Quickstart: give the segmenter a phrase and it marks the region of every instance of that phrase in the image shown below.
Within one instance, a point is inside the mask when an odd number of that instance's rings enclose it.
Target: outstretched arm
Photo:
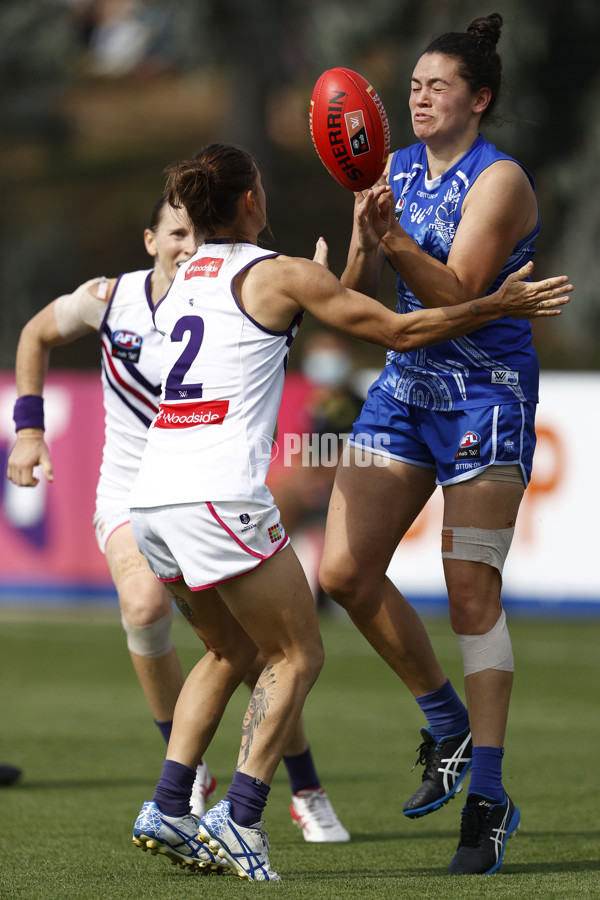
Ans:
[[[343,286],[331,272],[315,262],[304,259],[279,256],[258,263],[244,273],[238,291],[247,312],[265,327],[281,331],[288,327],[294,316],[304,308],[324,324],[345,334],[400,352],[417,349],[449,340],[476,330],[501,317],[525,318],[558,315],[573,289],[566,276],[558,276],[537,282],[524,281],[533,272],[533,263],[529,263],[508,277],[497,291],[484,297],[448,307],[418,310],[404,314],[393,312],[372,298]]]
[[[533,318],[560,314],[562,306],[569,302],[569,295],[573,289],[566,276],[558,276],[538,282],[526,281],[534,269],[531,262],[507,278],[497,291],[484,297],[452,306],[420,310],[400,315],[388,309],[370,298],[349,289],[330,287],[330,292],[322,295],[306,294],[304,307],[324,323],[354,337],[369,341],[399,352],[417,349],[446,341],[474,331],[493,321],[506,316],[517,318]]]
[[[52,481],[54,476],[48,449],[44,439],[43,417],[41,400],[52,347],[72,342],[82,335],[98,328],[105,310],[110,283],[105,280],[96,279],[83,285],[72,294],[57,298],[41,310],[24,326],[18,343],[16,361],[16,378],[21,414],[17,423],[17,440],[10,454],[7,467],[7,476],[16,484],[22,486],[35,486],[40,480],[33,475],[34,467],[40,464],[47,480]],[[27,414],[28,405],[32,412]]]

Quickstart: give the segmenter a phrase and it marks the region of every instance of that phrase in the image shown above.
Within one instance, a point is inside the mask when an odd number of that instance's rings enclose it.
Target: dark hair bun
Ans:
[[[488,16],[475,19],[467,28],[467,32],[477,38],[480,43],[489,45],[491,49],[495,49],[499,39],[503,20],[501,14],[494,13]]]

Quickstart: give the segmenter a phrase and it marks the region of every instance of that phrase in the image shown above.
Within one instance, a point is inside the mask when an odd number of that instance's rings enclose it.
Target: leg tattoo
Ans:
[[[255,731],[260,725],[264,718],[269,705],[272,689],[276,682],[276,678],[271,666],[267,666],[263,671],[257,681],[244,717],[242,729],[242,742],[240,752],[240,757],[237,768],[246,763],[249,755]]]
[[[177,606],[184,617],[193,625],[197,625],[192,609],[184,598],[178,594],[175,588],[172,584],[167,584],[165,585],[170,596]]]

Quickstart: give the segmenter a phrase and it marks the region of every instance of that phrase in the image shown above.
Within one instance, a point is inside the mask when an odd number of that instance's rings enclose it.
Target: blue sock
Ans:
[[[172,729],[173,721],[171,720],[160,722],[155,720],[155,723],[160,731],[165,742],[168,745]]]
[[[269,785],[247,774],[236,771],[234,775],[226,797],[231,804],[231,818],[238,824],[245,827],[253,826],[261,819],[270,789]]]
[[[290,782],[292,793],[295,794],[302,790],[311,789],[316,789],[320,787],[320,781],[316,772],[310,748],[309,746],[307,750],[300,754],[282,757],[287,770]]]
[[[465,730],[469,726],[468,713],[466,708],[456,693],[450,681],[446,680],[442,687],[434,691],[415,698],[426,717],[431,731],[436,741],[448,736],[457,734]]]
[[[190,813],[190,797],[196,774],[196,770],[174,761],[166,759],[163,764],[161,776],[155,790],[153,800],[165,815],[179,817]]]
[[[505,794],[502,783],[502,759],[504,752],[503,748],[478,746],[473,748],[473,762],[468,794],[476,793],[499,803],[504,802]]]

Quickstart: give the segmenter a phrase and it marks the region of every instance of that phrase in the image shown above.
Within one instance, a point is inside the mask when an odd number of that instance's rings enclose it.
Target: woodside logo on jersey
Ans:
[[[224,261],[222,258],[216,258],[204,257],[188,265],[184,276],[184,280],[188,280],[194,277],[217,277],[220,269]]]
[[[222,424],[227,414],[229,406],[229,400],[217,400],[213,401],[205,401],[178,403],[174,404],[161,403],[152,427],[171,429],[187,428],[202,425],[211,425]]]

